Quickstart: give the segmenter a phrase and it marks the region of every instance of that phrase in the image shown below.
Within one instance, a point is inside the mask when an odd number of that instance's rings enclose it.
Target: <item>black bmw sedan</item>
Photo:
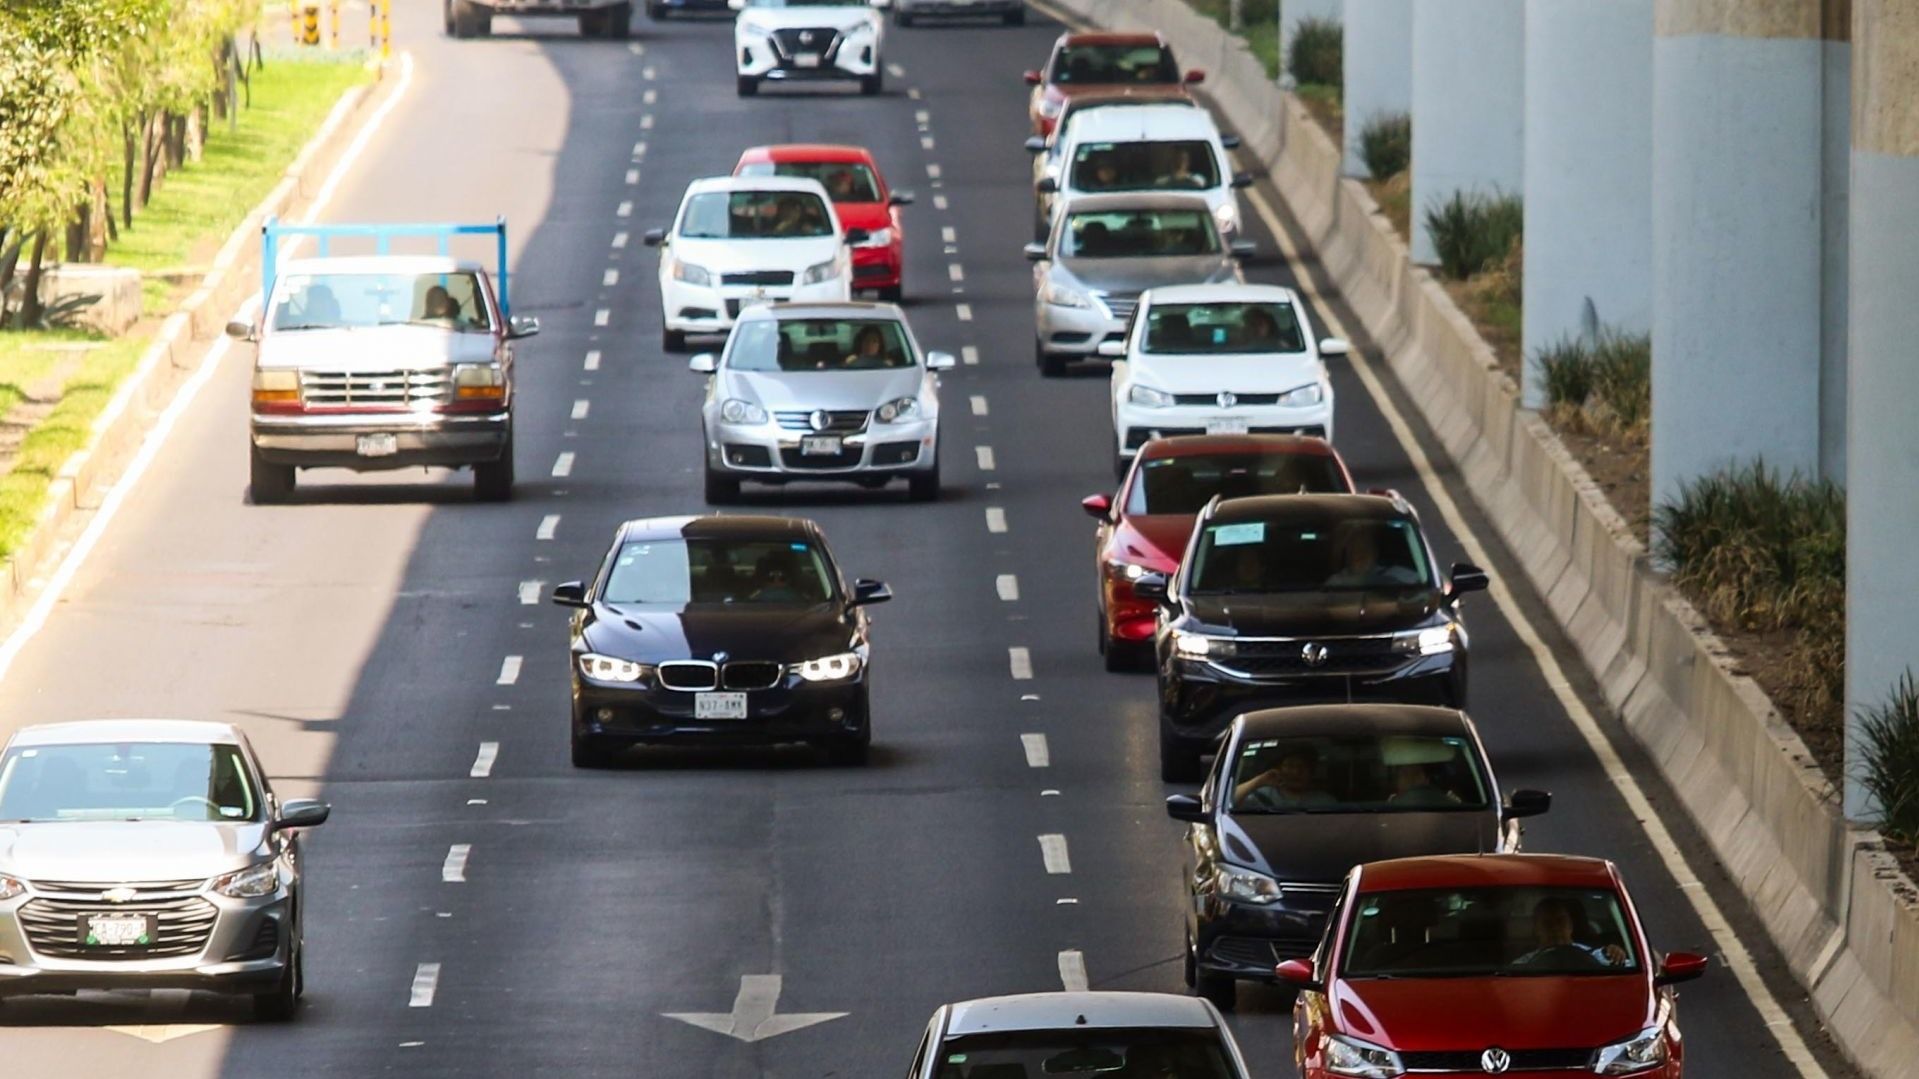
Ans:
[[[1505,801],[1474,725],[1462,711],[1428,706],[1368,704],[1285,707],[1248,713],[1235,719],[1200,794],[1168,797],[1168,816],[1188,824],[1185,978],[1189,987],[1224,1009],[1233,1006],[1238,979],[1272,981],[1277,963],[1309,955],[1316,947],[1344,878],[1355,864],[1401,857],[1518,850],[1521,836],[1518,820],[1547,811],[1550,794],[1518,789]]]
[[[866,606],[892,598],[883,582],[843,579],[816,524],[808,520],[768,516],[696,516],[630,521],[620,528],[594,580],[556,585],[552,601],[576,610],[571,620],[572,760],[577,767],[601,767],[617,750],[640,743],[699,742],[730,744],[810,743],[823,747],[836,762],[862,763],[870,742],[867,671],[869,646]]]

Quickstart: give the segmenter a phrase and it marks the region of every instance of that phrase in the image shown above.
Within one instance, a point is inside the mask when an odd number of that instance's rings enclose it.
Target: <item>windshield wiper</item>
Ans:
[[[352,325],[338,324],[306,323],[271,327],[276,332],[341,329],[354,329]]]

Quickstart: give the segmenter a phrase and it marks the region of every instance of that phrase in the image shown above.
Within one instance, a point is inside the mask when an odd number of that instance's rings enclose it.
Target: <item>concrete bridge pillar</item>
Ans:
[[[1369,174],[1358,152],[1358,135],[1368,121],[1381,114],[1408,113],[1412,110],[1412,0],[1357,0],[1344,12],[1343,103],[1345,118],[1345,175],[1365,177]]]
[[[1427,210],[1460,191],[1520,194],[1524,178],[1525,56],[1525,0],[1415,0],[1413,11],[1413,51],[1412,258],[1427,265],[1438,261],[1434,243],[1423,221]]]

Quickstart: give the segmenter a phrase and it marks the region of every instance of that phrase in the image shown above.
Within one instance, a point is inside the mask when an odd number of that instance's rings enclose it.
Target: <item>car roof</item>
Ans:
[[[1066,201],[1063,208],[1065,213],[1084,212],[1104,212],[1134,210],[1187,209],[1210,213],[1210,205],[1202,194],[1174,192],[1167,193],[1121,192],[1077,195]]]
[[[1465,714],[1457,709],[1430,706],[1386,703],[1304,705],[1263,709],[1242,714],[1238,719],[1243,734],[1250,738],[1350,734],[1463,735],[1471,729]]]
[[[1164,36],[1157,32],[1082,31],[1063,33],[1056,42],[1056,47],[1104,44],[1165,44]]]
[[[100,744],[154,742],[189,744],[241,744],[242,738],[232,725],[218,722],[169,719],[97,719],[40,724],[24,727],[15,733],[9,743],[12,747],[75,744]]]
[[[896,304],[883,302],[843,301],[839,302],[812,302],[796,304],[756,304],[742,309],[738,321],[764,319],[869,318],[892,318],[903,322],[907,319],[902,309]]]
[[[1616,869],[1607,859],[1553,854],[1436,855],[1368,863],[1359,868],[1359,891],[1363,893],[1414,889],[1463,887],[1560,887],[1613,888],[1619,884]]]
[[[1324,440],[1313,436],[1251,433],[1231,435],[1190,435],[1156,438],[1147,442],[1140,450],[1140,456],[1147,460],[1203,455],[1248,455],[1285,454],[1311,456],[1338,457],[1334,448]]]
[[[1070,123],[1072,139],[1076,142],[1098,141],[1103,142],[1162,141],[1185,138],[1217,139],[1218,129],[1210,114],[1204,109],[1167,108],[1156,103],[1109,106],[1075,113]]]
[[[990,997],[951,1004],[946,1030],[947,1037],[1010,1031],[1100,1028],[1168,1028],[1211,1029],[1217,1027],[1212,1012],[1200,998],[1163,993],[1092,991],[1084,992],[1048,992]]]
[[[1290,288],[1275,285],[1223,282],[1215,284],[1196,284],[1159,287],[1149,290],[1142,298],[1143,303],[1269,302],[1292,304],[1296,307],[1303,306],[1296,292]]]
[[[484,264],[474,260],[432,255],[358,255],[354,256],[313,256],[290,260],[284,263],[278,273],[281,277],[298,274],[360,274],[381,273],[404,274],[428,274],[454,272],[485,272]]]
[[[818,538],[818,527],[809,519],[774,515],[726,514],[709,514],[631,519],[620,528],[619,539],[627,541],[653,539],[693,538],[780,539],[809,540]]]
[[[1262,495],[1222,500],[1213,507],[1209,517],[1210,524],[1246,521],[1302,520],[1331,518],[1387,520],[1413,518],[1411,508],[1402,501],[1388,496],[1364,494],[1300,494]]]
[[[787,191],[812,193],[827,198],[826,190],[820,182],[811,177],[755,176],[732,176],[700,178],[692,181],[687,188],[686,196],[716,192]]]
[[[742,153],[740,161],[785,163],[806,162],[873,163],[873,156],[866,148],[837,144],[790,143],[751,147]]]

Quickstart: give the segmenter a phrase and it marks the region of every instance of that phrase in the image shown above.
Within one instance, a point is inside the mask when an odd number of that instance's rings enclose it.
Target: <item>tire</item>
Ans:
[[[894,22],[896,26],[903,27],[908,27],[912,26],[914,22],[914,18],[911,14],[896,6],[894,13]]]
[[[1026,19],[1026,13],[1023,7],[1006,12],[1003,17],[1004,24],[1010,27],[1016,27],[1025,25]]]
[[[903,302],[903,285],[893,285],[876,290],[877,297],[881,302],[898,303]]]
[[[883,74],[877,71],[873,74],[861,77],[859,81],[860,93],[864,96],[878,96],[883,90]]]
[[[857,734],[849,735],[826,742],[821,746],[830,764],[846,767],[863,766],[869,761],[871,738],[870,727],[864,727]]]
[[[251,453],[249,490],[252,502],[256,505],[281,504],[290,498],[296,487],[296,470],[294,466],[278,464],[263,460],[256,450]]]
[[[663,3],[649,2],[645,8],[647,16],[651,21],[664,22],[669,18],[669,10]]]
[[[709,505],[727,505],[738,501],[741,490],[741,481],[735,477],[716,472],[709,467],[704,472],[704,501]]]
[[[303,949],[294,950],[291,960],[283,970],[281,977],[272,990],[251,996],[255,1021],[273,1023],[286,1022],[293,1019],[298,1009],[303,989]]]
[[[596,38],[606,36],[606,27],[605,12],[601,10],[589,10],[579,14],[577,19],[580,36],[584,38]]]
[[[922,473],[909,474],[909,498],[916,502],[934,502],[939,499],[941,486],[939,448],[936,434],[935,460],[932,469]]]
[[[759,79],[753,76],[741,75],[737,77],[737,96],[742,97],[751,97],[757,95],[759,88]]]
[[[491,23],[491,14],[469,0],[452,0],[452,14],[454,29],[454,36],[460,38],[470,38],[490,35]]]
[[[1200,782],[1204,777],[1201,755],[1170,741],[1162,731],[1160,739],[1160,768],[1162,781],[1166,783],[1191,784]]]
[[[514,454],[514,442],[510,432],[498,460],[474,465],[474,487],[476,498],[483,502],[504,502],[511,501],[515,479]]]
[[[687,348],[687,336],[685,332],[662,328],[662,349],[668,353],[684,353]]]
[[[1052,378],[1063,377],[1066,373],[1067,362],[1063,356],[1047,352],[1040,341],[1035,339],[1035,360],[1037,368],[1043,377]]]
[[[632,7],[630,3],[624,3],[605,10],[603,15],[602,36],[612,40],[624,40],[629,38],[631,34]]]
[[[1207,1000],[1222,1012],[1229,1012],[1235,1010],[1237,999],[1237,981],[1230,977],[1212,974],[1202,971],[1196,971],[1195,983],[1193,987],[1195,995]]]
[[[572,766],[578,769],[603,769],[611,763],[611,755],[603,744],[589,736],[583,736],[576,732],[571,735],[570,757]]]
[[[450,37],[455,35],[455,22],[453,12],[452,0],[443,0],[443,32]]]

